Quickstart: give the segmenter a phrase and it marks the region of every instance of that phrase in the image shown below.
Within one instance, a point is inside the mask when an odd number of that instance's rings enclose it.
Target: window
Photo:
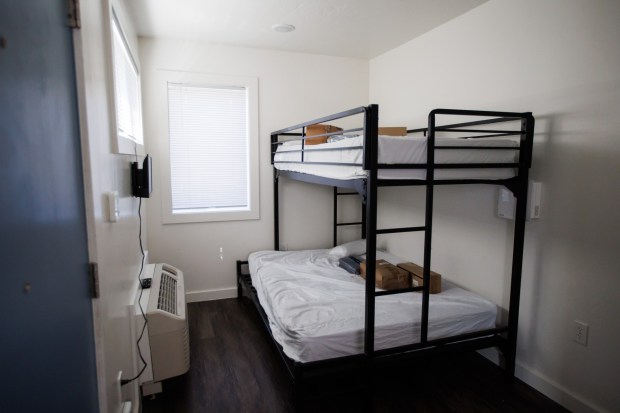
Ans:
[[[257,108],[257,80],[253,78],[228,78],[182,73],[168,73],[166,82],[168,133],[168,187],[164,196],[164,223],[193,222],[253,219],[258,219],[258,159]]]
[[[117,153],[135,153],[135,144],[143,145],[142,121],[140,91],[140,79],[138,69],[129,47],[125,36],[116,14],[112,11],[111,27],[112,35],[112,42],[115,114],[117,135],[116,144]]]

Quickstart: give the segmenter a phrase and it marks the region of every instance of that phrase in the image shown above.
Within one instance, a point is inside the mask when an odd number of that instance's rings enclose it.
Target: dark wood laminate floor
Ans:
[[[259,317],[249,300],[229,299],[189,304],[188,313],[190,330],[191,368],[187,374],[163,381],[163,391],[153,399],[145,396],[143,403],[143,413],[242,412],[264,412],[277,413],[294,411],[289,379],[286,370],[262,325]],[[416,362],[396,372],[384,371],[376,377],[373,412],[430,412],[567,412],[563,408],[517,379],[513,385],[506,384],[501,369],[475,353],[446,354]],[[332,390],[347,387],[348,381],[339,378],[335,380],[324,380],[310,391],[312,399],[304,402],[300,410],[306,412],[357,412],[368,411],[364,395],[357,391],[334,395]]]

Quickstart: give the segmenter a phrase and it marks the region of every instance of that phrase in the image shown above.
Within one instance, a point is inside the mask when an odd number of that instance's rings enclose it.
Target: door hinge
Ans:
[[[80,10],[79,0],[67,0],[68,7],[67,16],[67,25],[74,29],[78,29],[81,27]]]
[[[99,284],[98,263],[92,262],[89,265],[89,271],[88,269],[90,284],[91,294],[92,298],[99,298],[100,295]]]

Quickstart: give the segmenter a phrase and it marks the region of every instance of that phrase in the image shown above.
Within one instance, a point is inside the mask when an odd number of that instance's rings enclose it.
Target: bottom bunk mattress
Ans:
[[[264,251],[252,253],[249,257],[249,266],[252,282],[261,305],[268,317],[273,337],[282,347],[287,356],[296,361],[307,362],[362,353],[364,340],[365,280],[338,267],[338,256],[329,254],[330,250],[316,250],[279,252],[275,251]],[[496,322],[497,308],[495,304],[444,280],[442,293],[430,295],[428,336],[429,340],[493,328]],[[377,350],[420,342],[422,293],[411,293],[399,294],[376,297],[375,346]],[[391,261],[390,256],[378,252],[376,257]]]

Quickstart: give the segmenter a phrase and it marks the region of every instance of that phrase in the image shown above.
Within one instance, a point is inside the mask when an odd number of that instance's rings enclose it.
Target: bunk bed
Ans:
[[[320,373],[360,368],[370,376],[374,365],[383,361],[392,361],[445,351],[498,347],[503,354],[506,377],[514,378],[522,262],[528,186],[528,174],[532,158],[534,119],[531,113],[438,109],[429,112],[427,127],[407,130],[407,137],[379,137],[378,105],[368,105],[306,122],[273,132],[271,162],[274,167],[274,251],[253,253],[248,261],[237,261],[238,297],[246,295],[252,299],[291,376],[297,398],[303,378]],[[515,217],[509,304],[507,322],[497,326],[494,311],[483,299],[478,305],[485,321],[449,331],[438,331],[435,318],[429,315],[429,308],[442,300],[430,294],[434,186],[480,184],[501,185],[509,189],[517,199]],[[356,333],[363,335],[362,346],[342,345],[338,351],[316,351],[316,340],[297,346],[286,339],[287,332],[279,330],[271,317],[280,310],[272,308],[267,290],[254,275],[258,271],[284,272],[286,266],[294,272],[285,275],[289,281],[299,275],[312,277],[329,275],[332,291],[355,289],[362,290],[363,325]],[[334,187],[333,243],[336,247],[338,227],[345,225],[360,225],[366,261],[366,276],[355,285],[342,282],[331,249],[300,252],[280,252],[279,181],[283,178]],[[424,239],[422,285],[390,290],[377,289],[375,283],[377,258],[390,259],[390,255],[377,250],[377,235],[423,231]],[[377,228],[377,195],[379,186],[425,186],[425,222],[420,227]],[[377,313],[376,298],[397,295],[410,299],[415,296],[416,303],[402,308],[416,308],[415,333],[382,340],[386,330],[393,332],[403,325],[411,326],[411,320],[397,320],[385,327],[385,309]],[[338,197],[358,193],[362,202],[362,222],[337,222]],[[338,121],[350,125],[355,118],[362,125],[312,136],[328,138],[331,142],[310,146],[307,131],[313,125]],[[438,294],[448,301],[458,301],[461,293],[448,284],[446,293]],[[333,341],[347,344],[347,336],[328,329],[326,335]],[[304,261],[314,262],[314,268],[294,269]],[[351,312],[357,306],[335,310]],[[459,120],[442,124],[444,119]],[[339,295],[331,303],[343,300]],[[321,317],[320,310],[311,317]]]

